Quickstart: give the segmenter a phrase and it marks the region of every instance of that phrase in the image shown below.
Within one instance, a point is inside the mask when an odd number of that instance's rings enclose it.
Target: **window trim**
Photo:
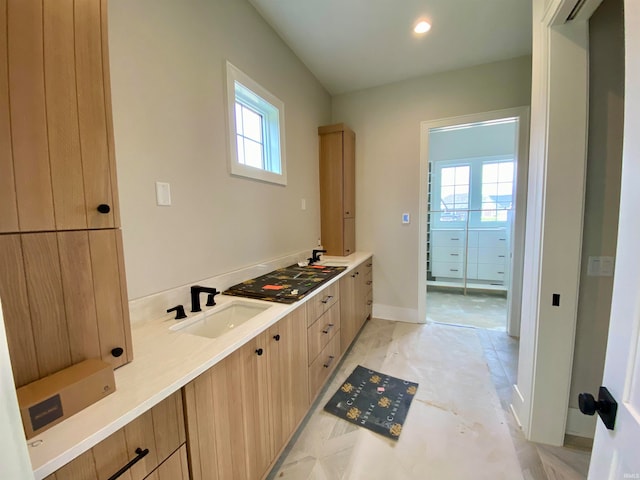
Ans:
[[[228,144],[228,160],[230,173],[235,176],[239,176],[281,185],[287,185],[287,175],[285,149],[285,137],[284,128],[285,122],[283,102],[228,61],[226,65],[227,114]],[[259,108],[260,100],[268,103],[278,111],[277,118],[278,122],[277,133],[273,127],[274,113],[266,115],[263,128],[265,132],[264,143],[266,151],[264,155],[275,156],[279,155],[279,166],[280,173],[262,169],[243,164],[238,161],[236,121],[235,115],[236,93],[236,82],[257,96],[259,100],[251,101],[250,96],[245,93],[241,94],[243,101],[254,109]],[[265,158],[265,166],[273,162],[273,156],[269,159]],[[274,137],[278,138],[279,142],[273,142]]]

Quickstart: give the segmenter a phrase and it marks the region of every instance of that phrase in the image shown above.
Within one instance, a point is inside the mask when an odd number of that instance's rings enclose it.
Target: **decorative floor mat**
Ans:
[[[418,383],[411,382],[368,369],[359,364],[325,406],[324,410],[357,425],[368,429],[397,441],[399,437],[410,406],[418,387]]]

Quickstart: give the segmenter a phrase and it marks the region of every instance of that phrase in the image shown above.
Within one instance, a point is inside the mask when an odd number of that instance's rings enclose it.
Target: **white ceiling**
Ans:
[[[331,94],[339,94],[411,78],[520,56],[531,53],[531,0],[249,0]],[[422,16],[433,24],[431,31],[420,37],[413,33],[413,26]]]

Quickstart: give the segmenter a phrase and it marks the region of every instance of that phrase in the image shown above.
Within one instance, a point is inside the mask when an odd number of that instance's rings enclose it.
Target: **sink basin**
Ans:
[[[316,263],[317,265],[330,266],[347,266],[351,262],[339,260],[324,260]]]
[[[205,314],[204,318],[198,318],[191,320],[186,320],[179,324],[172,326],[171,330],[189,334],[211,338],[216,338],[221,336],[271,307],[239,300],[235,300]]]

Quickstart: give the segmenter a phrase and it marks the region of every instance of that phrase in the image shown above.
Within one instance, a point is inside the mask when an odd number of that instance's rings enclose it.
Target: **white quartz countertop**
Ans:
[[[116,391],[112,394],[37,436],[27,441],[34,475],[37,480],[42,479],[80,455],[154,406],[278,321],[371,256],[371,253],[357,252],[347,257],[323,257],[322,260],[328,262],[332,259],[346,263],[347,269],[301,300],[292,304],[283,304],[245,298],[241,301],[270,306],[266,310],[218,338],[212,339],[169,330],[177,321],[165,317],[132,324],[134,358],[132,362],[115,370]],[[240,297],[217,295],[215,307],[203,307],[203,316]],[[196,318],[191,314],[188,319]]]

